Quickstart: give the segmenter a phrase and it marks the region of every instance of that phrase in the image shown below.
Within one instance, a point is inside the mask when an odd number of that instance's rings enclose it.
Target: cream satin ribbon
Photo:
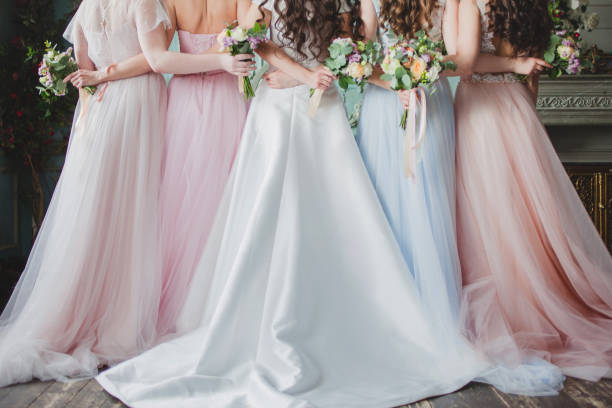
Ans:
[[[408,119],[406,127],[404,158],[404,168],[406,177],[412,178],[414,181],[416,176],[416,151],[423,142],[426,134],[426,126],[427,104],[426,96],[422,87],[418,87],[416,90],[410,93]],[[415,142],[416,132],[416,116],[417,92],[419,93],[421,104],[421,117],[419,129],[419,134]]]
[[[310,99],[309,115],[311,119],[314,119],[318,110],[324,91],[324,90],[319,89],[315,89]]]

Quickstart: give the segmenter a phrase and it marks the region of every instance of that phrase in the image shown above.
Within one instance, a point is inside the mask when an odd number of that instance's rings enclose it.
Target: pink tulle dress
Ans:
[[[112,365],[138,354],[155,343],[161,282],[161,266],[158,204],[163,133],[167,103],[165,82],[161,74],[149,73],[100,86],[96,94],[81,102],[77,108],[65,163],[43,223],[30,254],[27,265],[11,298],[0,319],[0,386],[37,378],[43,380],[94,376],[100,365]],[[169,28],[170,22],[159,0],[83,0],[65,35],[70,42],[87,47],[89,58],[99,69],[142,53],[139,39],[156,35],[151,32],[162,24]]]
[[[165,148],[162,183],[160,198],[161,206],[163,253],[163,285],[158,328],[161,335],[174,332],[176,319],[185,299],[191,277],[204,248],[235,157],[248,111],[248,104],[239,92],[237,77],[222,71],[174,77],[169,84],[167,124],[165,136]],[[217,34],[196,34],[178,30],[181,52],[198,54],[217,46]]]
[[[560,367],[566,375],[593,380],[609,375],[612,364],[612,259],[584,208],[550,142],[546,131],[539,118],[528,89],[511,74],[476,75],[461,80],[456,96],[458,240],[464,280],[464,328],[471,339],[492,357],[512,365],[526,359],[543,359]],[[495,53],[484,10],[484,2],[479,0],[482,23],[482,52]]]

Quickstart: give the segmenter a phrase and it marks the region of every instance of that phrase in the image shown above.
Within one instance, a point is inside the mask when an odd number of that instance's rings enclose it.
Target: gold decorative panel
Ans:
[[[604,166],[582,165],[574,165],[565,167],[588,213],[602,237],[608,248],[612,253],[612,165]]]

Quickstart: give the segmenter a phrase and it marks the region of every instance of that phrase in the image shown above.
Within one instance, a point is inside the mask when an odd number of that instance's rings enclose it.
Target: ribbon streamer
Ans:
[[[87,111],[89,100],[89,94],[85,89],[81,88],[79,88],[79,98],[81,102],[82,107],[81,108],[81,112],[79,116],[75,125],[75,128],[79,128],[82,122],[82,120],[85,116]]]
[[[416,149],[423,143],[426,133],[427,102],[425,93],[422,87],[420,87],[410,93],[408,120],[406,127],[405,141],[404,162],[404,168],[406,177],[416,180]],[[421,105],[421,117],[419,129],[419,135],[415,142],[416,128],[416,115],[417,93],[419,94]]]
[[[314,119],[318,110],[324,91],[324,90],[319,89],[315,89],[314,92],[310,98],[310,100],[309,115],[311,119]]]
[[[245,92],[244,87],[244,81],[243,77],[238,77],[238,89],[240,94],[243,95],[244,95]]]

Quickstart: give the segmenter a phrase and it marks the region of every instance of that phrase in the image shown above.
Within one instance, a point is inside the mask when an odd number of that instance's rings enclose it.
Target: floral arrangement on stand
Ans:
[[[31,204],[33,212],[33,231],[37,231],[41,224],[44,216],[44,180],[41,176],[53,157],[64,153],[67,145],[67,129],[71,122],[78,93],[70,91],[67,96],[60,98],[52,94],[46,99],[41,98],[37,89],[40,84],[38,75],[39,65],[45,53],[45,41],[49,40],[58,43],[63,43],[62,35],[67,23],[69,15],[59,19],[55,17],[54,0],[15,0],[15,14],[11,39],[0,41],[0,119],[0,149],[4,154],[11,169],[18,177],[20,199],[26,200]]]
[[[555,79],[565,74],[570,75],[580,74],[584,70],[593,70],[593,59],[588,57],[589,52],[582,35],[583,31],[591,31],[599,25],[599,17],[596,13],[588,11],[588,0],[551,0],[548,7],[549,15],[554,25],[554,31],[551,35],[549,46],[543,58],[554,67],[548,72],[551,79]]]

